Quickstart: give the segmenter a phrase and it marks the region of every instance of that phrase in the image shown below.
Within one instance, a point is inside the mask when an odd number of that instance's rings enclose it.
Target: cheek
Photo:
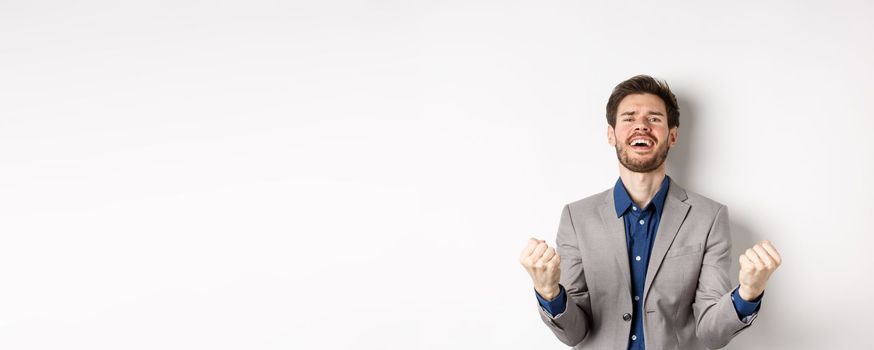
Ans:
[[[658,135],[658,137],[662,140],[670,142],[672,138],[670,133],[668,129],[666,128],[660,127],[653,130],[653,134]]]

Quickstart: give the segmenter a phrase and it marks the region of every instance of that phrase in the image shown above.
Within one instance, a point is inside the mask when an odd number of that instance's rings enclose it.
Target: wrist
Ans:
[[[548,301],[554,300],[558,295],[560,291],[560,287],[557,285],[553,286],[545,287],[535,287],[535,291],[543,298]]]
[[[754,302],[761,295],[763,291],[754,289],[741,285],[738,290],[738,295],[745,301],[750,302]]]

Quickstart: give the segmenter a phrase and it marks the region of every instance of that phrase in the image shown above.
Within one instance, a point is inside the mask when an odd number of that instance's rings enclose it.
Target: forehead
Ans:
[[[653,94],[646,93],[642,94],[632,94],[625,97],[620,101],[617,110],[618,114],[622,114],[624,112],[634,111],[638,113],[644,113],[648,111],[654,111],[661,112],[662,114],[666,113],[666,107],[664,102],[661,98]]]

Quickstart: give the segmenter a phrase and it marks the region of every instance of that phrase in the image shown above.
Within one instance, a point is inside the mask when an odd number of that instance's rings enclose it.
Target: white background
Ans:
[[[469,1],[284,1],[1,2],[0,12],[0,349],[564,349],[539,319],[530,280],[517,257],[531,234],[553,242],[562,205],[611,187],[618,175],[614,150],[607,144],[604,107],[612,87],[640,72],[667,80],[681,102],[680,144],[670,153],[668,173],[684,187],[729,205],[736,253],[759,239],[770,238],[786,259],[771,281],[757,323],[727,346],[731,349],[856,349],[872,343],[872,217],[874,62],[874,5],[869,1],[629,2]]]

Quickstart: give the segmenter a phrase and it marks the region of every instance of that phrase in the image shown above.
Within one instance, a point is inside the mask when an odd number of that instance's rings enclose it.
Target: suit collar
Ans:
[[[604,239],[606,248],[611,254],[626,288],[626,294],[631,292],[630,272],[624,227],[624,220],[620,217],[616,217],[615,212],[614,196],[611,190],[607,190],[605,194],[603,203],[599,207],[599,211],[600,217],[604,226]]]
[[[670,186],[667,197],[665,201],[665,207],[659,225],[653,246],[651,251],[649,264],[647,270],[646,279],[644,287],[644,299],[646,298],[654,279],[657,275],[666,254],[673,242],[688,214],[692,206],[685,202],[688,198],[686,191],[671,180]]]

